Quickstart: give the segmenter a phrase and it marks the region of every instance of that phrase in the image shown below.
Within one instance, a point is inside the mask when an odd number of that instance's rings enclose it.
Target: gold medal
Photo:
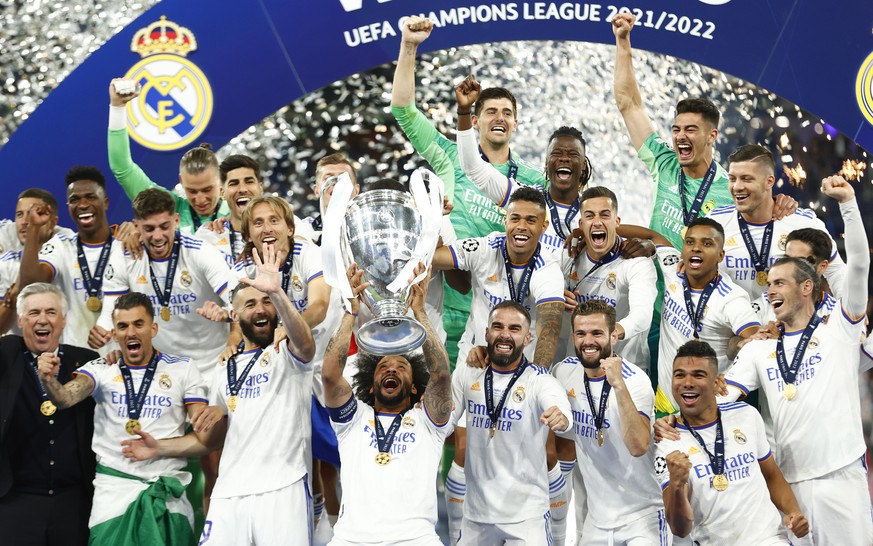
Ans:
[[[797,387],[792,383],[785,383],[783,391],[783,395],[788,401],[792,400],[796,397],[797,393]]]
[[[140,422],[136,419],[128,419],[125,425],[125,429],[128,434],[132,435],[136,435],[135,429],[140,427]]]
[[[40,412],[45,416],[50,416],[55,413],[57,409],[53,402],[49,401],[44,401],[40,406]]]
[[[727,478],[724,474],[717,474],[713,476],[712,481],[713,488],[717,491],[721,492],[726,490],[729,486],[729,482]]]
[[[89,296],[86,302],[87,309],[92,312],[97,312],[101,311],[102,307],[102,301],[98,297],[94,296]]]
[[[598,447],[602,447],[604,443],[604,435],[602,430],[598,430],[597,435],[597,437]]]
[[[496,424],[493,424],[490,430],[489,437],[490,438],[494,438],[496,434]]]
[[[756,274],[755,279],[757,285],[762,286],[762,287],[767,285],[768,275],[765,271],[761,271]]]
[[[160,311],[160,315],[163,321],[169,321],[171,317],[171,315],[170,311],[168,307],[162,307]]]
[[[376,463],[381,466],[385,466],[389,464],[391,460],[390,454],[385,452],[378,452],[375,458]]]
[[[231,395],[228,399],[227,403],[228,409],[232,412],[234,412],[237,407],[238,401],[238,396],[236,395]]]

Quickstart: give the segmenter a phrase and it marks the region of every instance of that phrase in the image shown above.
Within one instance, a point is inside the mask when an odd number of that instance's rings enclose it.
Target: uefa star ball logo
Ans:
[[[873,53],[870,53],[862,64],[857,76],[856,85],[856,98],[861,111],[869,123],[873,125]]]
[[[127,104],[129,134],[136,142],[150,149],[164,151],[174,150],[187,146],[201,135],[210,121],[213,107],[213,97],[211,87],[203,72],[185,57],[198,48],[193,32],[161,16],[160,20],[140,30],[134,35],[130,50],[141,55],[142,59],[127,72],[123,79],[136,81],[141,88],[140,96]]]

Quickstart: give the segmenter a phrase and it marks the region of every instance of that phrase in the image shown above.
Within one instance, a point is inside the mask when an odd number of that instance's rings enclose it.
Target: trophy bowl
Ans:
[[[346,268],[355,261],[364,273],[363,281],[371,284],[362,294],[362,299],[375,317],[361,326],[356,334],[356,341],[360,348],[373,354],[382,355],[404,354],[421,346],[425,342],[426,332],[423,326],[407,314],[411,286],[407,285],[396,293],[387,289],[411,258],[422,231],[422,219],[411,194],[399,190],[379,189],[363,193],[354,198],[347,206],[341,241],[341,254]]]

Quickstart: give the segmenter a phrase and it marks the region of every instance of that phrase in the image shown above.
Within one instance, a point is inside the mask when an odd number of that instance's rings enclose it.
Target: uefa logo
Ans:
[[[134,35],[130,49],[144,57],[128,71],[123,79],[136,81],[141,88],[139,96],[127,104],[129,135],[138,143],[147,148],[162,151],[174,150],[187,146],[200,136],[210,121],[213,107],[213,97],[211,87],[203,72],[185,57],[198,47],[193,33],[188,29],[168,20],[163,15],[160,20],[140,30]]]

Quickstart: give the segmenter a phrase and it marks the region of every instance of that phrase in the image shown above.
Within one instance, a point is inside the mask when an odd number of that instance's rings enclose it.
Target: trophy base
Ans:
[[[423,326],[412,318],[404,316],[390,316],[371,320],[362,326],[355,335],[356,344],[363,350],[369,353],[379,355],[401,355],[418,348],[423,344],[426,338],[426,332]]]

